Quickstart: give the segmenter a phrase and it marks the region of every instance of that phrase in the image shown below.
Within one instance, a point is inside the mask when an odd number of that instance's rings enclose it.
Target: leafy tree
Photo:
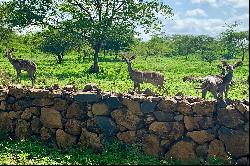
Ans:
[[[248,31],[242,32],[236,32],[236,29],[235,29],[239,24],[236,22],[230,25],[227,25],[227,27],[226,31],[221,33],[220,35],[220,39],[223,44],[225,55],[224,57],[227,59],[235,58],[238,53],[240,53],[240,50],[242,50],[242,60],[244,60],[245,54],[245,52],[248,47],[249,42]]]
[[[165,17],[172,16],[172,9],[167,5],[157,0],[107,0],[48,0],[41,1],[33,0],[12,0],[7,2],[9,15],[5,16],[9,19],[5,19],[14,27],[18,26],[21,27],[26,27],[32,25],[42,25],[43,27],[50,26],[57,28],[62,24],[68,27],[71,31],[76,33],[83,37],[92,47],[95,51],[94,56],[93,72],[99,72],[98,59],[98,55],[103,44],[105,44],[109,39],[113,39],[113,36],[124,36],[127,32],[134,33],[136,27],[140,25],[145,28],[146,33],[151,29],[160,29],[161,22],[158,18],[159,14],[165,16]]]

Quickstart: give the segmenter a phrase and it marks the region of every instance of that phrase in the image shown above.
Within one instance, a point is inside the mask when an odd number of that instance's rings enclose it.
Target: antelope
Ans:
[[[163,85],[164,81],[164,75],[158,72],[146,71],[142,71],[134,70],[131,65],[131,62],[134,58],[135,60],[135,55],[134,55],[129,58],[127,58],[123,55],[122,54],[122,59],[127,63],[128,67],[128,72],[130,77],[134,83],[134,92],[138,87],[138,91],[140,94],[140,84],[145,82],[146,83],[150,83],[157,86],[159,88],[157,89],[161,89],[165,87]]]
[[[203,82],[202,83],[201,88],[195,88],[198,89],[202,89],[202,98],[206,99],[205,98],[208,90],[209,91],[213,94],[213,95],[215,99],[223,99],[223,93],[226,99],[227,98],[229,89],[230,86],[232,81],[234,69],[237,67],[242,65],[243,63],[244,62],[240,61],[237,62],[233,65],[228,64],[226,61],[222,61],[222,70],[223,68],[221,75],[217,76],[207,76],[203,78]]]
[[[12,49],[6,49],[6,55],[5,53],[4,57],[7,57],[9,61],[13,66],[16,71],[17,75],[16,74],[16,79],[20,78],[20,75],[22,70],[27,71],[28,75],[30,78],[32,82],[32,87],[34,87],[35,80],[36,68],[36,64],[33,62],[29,60],[17,59],[12,58],[12,54],[14,50],[14,48],[10,48]]]

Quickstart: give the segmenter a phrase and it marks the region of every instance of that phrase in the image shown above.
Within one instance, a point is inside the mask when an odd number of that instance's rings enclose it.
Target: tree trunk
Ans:
[[[92,70],[93,73],[98,73],[99,72],[98,59],[98,55],[100,51],[100,45],[102,45],[98,42],[99,43],[96,43],[94,50],[95,50],[94,57],[94,64]]]

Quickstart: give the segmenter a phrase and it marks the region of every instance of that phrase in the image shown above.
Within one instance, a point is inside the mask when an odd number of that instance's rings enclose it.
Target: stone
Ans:
[[[29,127],[30,125],[27,121],[23,120],[18,120],[16,125],[15,132],[15,137],[21,139],[26,139],[30,136],[30,132]]]
[[[36,116],[40,116],[41,112],[41,109],[38,107],[31,107],[26,109],[29,109],[32,114]]]
[[[169,123],[171,127],[171,131],[168,135],[167,138],[171,139],[172,141],[172,139],[176,140],[184,135],[184,124],[181,122],[169,122]]]
[[[249,106],[248,106],[241,102],[239,102],[235,104],[235,108],[239,111],[244,115],[244,114],[247,110],[249,113]]]
[[[216,139],[212,141],[211,141],[209,145],[208,152],[208,157],[212,157],[215,156],[224,160],[228,158],[228,156],[225,150],[225,148],[223,142],[217,139]]]
[[[184,141],[180,141],[178,142],[172,146],[168,152],[166,154],[166,158],[168,159],[172,157],[178,160],[196,160],[197,158],[196,154],[194,150],[194,146],[193,143]]]
[[[169,123],[165,122],[153,122],[149,127],[149,131],[154,134],[161,136],[167,135],[171,130],[171,125]]]
[[[145,118],[144,117],[144,121],[146,124],[150,124],[155,121],[155,117],[151,114],[147,114]]]
[[[188,131],[198,130],[202,130],[207,129],[214,126],[214,123],[212,118],[210,117],[198,117],[184,116],[184,122],[185,126]]]
[[[95,115],[108,115],[109,113],[109,109],[107,105],[103,103],[96,103],[92,105],[92,113]]]
[[[226,149],[226,151],[230,153],[232,156],[236,158],[246,156],[244,155],[249,155],[249,133],[244,132],[240,130],[237,130],[229,129],[225,127],[221,127],[218,132],[219,134],[219,139],[223,141],[225,145]]]
[[[205,144],[197,146],[196,151],[195,149],[197,156],[197,157],[204,158],[208,157],[207,156],[208,150],[208,144]]]
[[[120,107],[122,102],[120,101],[118,97],[114,96],[111,96],[104,101],[108,106],[110,110],[110,111],[116,109]]]
[[[123,126],[130,130],[135,130],[140,128],[140,125],[142,121],[138,116],[134,114],[130,111],[128,111],[125,109],[118,109],[111,112],[111,114],[112,118],[115,120],[116,124],[122,125]]]
[[[241,113],[238,111],[234,109],[221,109],[216,112],[218,113],[217,117],[219,124],[220,124],[227,127],[231,128],[236,129],[242,125],[244,124],[244,120],[242,119],[244,119]]]
[[[8,104],[4,101],[0,101],[0,110],[6,110],[6,104]]]
[[[45,127],[42,127],[40,131],[41,139],[43,141],[48,141],[51,137],[51,133],[49,129]]]
[[[95,151],[102,151],[103,147],[102,143],[101,145],[101,140],[99,136],[95,133],[89,132],[86,128],[82,128],[82,132],[80,137],[79,144],[84,147],[88,146],[89,147],[93,149]]]
[[[70,119],[74,118],[79,120],[82,119],[83,115],[83,110],[81,110],[80,105],[75,102],[71,104],[67,110],[66,118]]]
[[[29,90],[21,87],[22,86],[18,86],[16,87],[10,87],[8,88],[9,90],[8,94],[15,97],[15,98],[19,99],[26,96],[29,92]]]
[[[155,117],[156,117],[157,121],[164,122],[169,122],[174,121],[174,114],[172,113],[168,113],[160,111],[157,111],[153,112],[153,113]]]
[[[177,101],[173,98],[168,97],[165,99],[160,101],[160,102],[157,107],[158,107],[159,110],[165,112],[172,112],[176,111],[176,109]]]
[[[185,115],[191,115],[192,113],[192,111],[190,103],[186,100],[180,100],[182,101],[178,101],[177,107],[177,111]]]
[[[144,153],[148,155],[159,156],[161,150],[160,145],[160,140],[157,136],[153,135],[146,135],[145,137],[144,135],[143,143],[144,141],[143,149]]]
[[[39,134],[42,126],[40,119],[36,117],[34,117],[31,122],[31,129],[33,133],[38,134]]]
[[[31,109],[25,109],[25,110],[21,115],[21,119],[23,119],[29,121],[32,119],[32,115],[33,116],[31,111],[29,110]]]
[[[70,134],[76,136],[80,135],[81,133],[81,128],[82,130],[81,126],[81,122],[77,120],[73,119],[70,119],[66,122],[65,127],[65,131]]]
[[[30,89],[29,97],[34,98],[48,98],[48,96],[50,92],[49,90],[41,89]]]
[[[117,132],[116,125],[113,120],[109,117],[101,116],[96,116],[96,122],[98,126],[102,131],[102,133],[105,134],[103,135],[107,137],[114,136]]]
[[[187,135],[188,136],[194,140],[194,142],[198,143],[199,144],[203,144],[210,141],[214,139],[215,136],[207,131],[208,130],[202,130],[200,131],[196,131],[188,132]]]
[[[174,115],[174,120],[177,121],[183,121],[184,117],[183,115],[176,115],[175,117]]]
[[[156,107],[156,103],[155,102],[145,101],[141,103],[141,112],[145,113],[154,112]]]
[[[41,106],[39,107],[49,106],[53,105],[53,100],[49,98],[37,98],[33,100],[32,103],[33,106]]]
[[[7,97],[7,98],[6,102],[10,104],[14,104],[16,102],[16,98],[12,96],[11,96]]]
[[[248,134],[249,133],[249,122],[245,124],[244,127],[244,132],[245,130]]]
[[[8,112],[0,112],[0,130],[4,131],[11,132],[13,128],[12,126],[12,122],[11,120]]]
[[[79,92],[74,95],[74,100],[81,103],[85,102],[86,103],[95,103],[99,101],[99,97],[96,93],[86,92]]]
[[[10,119],[19,119],[20,117],[19,113],[14,111],[10,111],[9,114]]]
[[[215,102],[213,101],[204,101],[200,102],[194,102],[192,105],[193,112],[197,114],[197,115],[208,116],[212,117],[214,112],[215,112]]]
[[[117,133],[117,137],[119,140],[129,144],[135,143],[136,139],[136,132],[134,131],[127,131],[123,132]]]
[[[249,165],[249,159],[246,157],[241,157],[243,158],[239,158],[236,162],[237,164],[235,165]]]
[[[63,89],[67,91],[76,91],[76,89],[75,85],[66,85]]]
[[[59,98],[55,98],[54,100],[54,104],[53,108],[58,111],[62,111],[67,109],[67,104],[66,100],[61,99]]]
[[[56,139],[58,147],[63,149],[68,148],[75,144],[76,144],[76,137],[66,133],[63,130],[59,129],[56,132]]]
[[[57,111],[51,108],[42,108],[41,111],[40,121],[41,121],[44,127],[51,128],[62,128],[62,118],[60,112]]]
[[[132,100],[127,98],[123,98],[122,103],[124,105],[128,108],[128,110],[139,116],[142,115],[141,109],[140,107],[140,103],[137,101]]]

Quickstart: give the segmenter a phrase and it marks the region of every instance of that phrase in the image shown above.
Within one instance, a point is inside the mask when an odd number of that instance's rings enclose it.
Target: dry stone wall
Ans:
[[[101,151],[105,142],[115,139],[122,141],[129,144],[136,143],[142,143],[144,153],[164,158],[172,157],[183,160],[193,160],[199,157],[205,158],[210,157],[215,155],[224,159],[231,157],[235,161],[242,164],[249,164],[249,103],[247,100],[241,101],[233,101],[221,109],[215,101],[206,101],[199,98],[174,96],[172,97],[135,96],[127,94],[116,94],[93,92],[74,92],[72,88],[67,88],[54,90],[38,89],[28,89],[14,86],[6,88],[0,88],[0,130],[5,131],[12,137],[17,139],[34,138],[40,137],[42,141],[51,143],[60,148],[66,148],[73,145],[86,146],[90,147],[97,151]]]

